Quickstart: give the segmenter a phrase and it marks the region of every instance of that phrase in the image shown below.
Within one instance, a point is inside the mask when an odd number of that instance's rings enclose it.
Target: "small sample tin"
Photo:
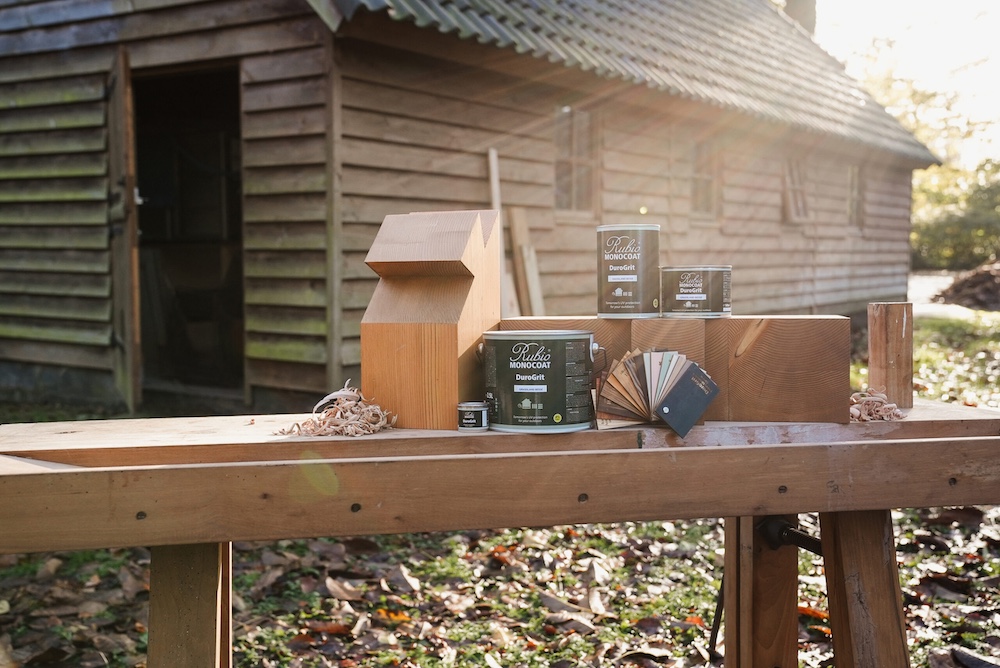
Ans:
[[[458,427],[459,431],[474,431],[476,432],[487,431],[489,427],[488,416],[488,404],[484,401],[469,401],[458,403]]]
[[[714,266],[661,266],[661,316],[666,317],[727,317],[732,314],[731,295],[731,265],[718,265]]]

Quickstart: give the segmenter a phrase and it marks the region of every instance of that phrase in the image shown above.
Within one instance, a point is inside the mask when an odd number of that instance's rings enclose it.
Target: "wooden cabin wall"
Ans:
[[[344,295],[355,306],[345,313],[345,336],[350,336],[374,287],[375,279],[362,260],[384,215],[409,211],[485,207],[489,204],[486,149],[499,148],[503,205],[526,206],[548,315],[575,315],[596,313],[596,224],[660,223],[662,264],[734,264],[734,308],[741,313],[845,313],[864,310],[868,301],[905,299],[908,267],[909,170],[865,167],[865,215],[861,227],[849,226],[847,214],[848,169],[854,159],[849,153],[815,149],[803,153],[811,215],[806,221],[784,222],[782,212],[785,157],[802,152],[803,140],[786,129],[750,125],[713,113],[708,123],[687,113],[672,114],[675,103],[627,105],[612,97],[591,107],[601,123],[599,206],[592,216],[554,212],[554,154],[552,120],[557,104],[588,104],[594,99],[588,91],[534,83],[491,69],[474,69],[463,63],[478,60],[461,42],[442,59],[351,40],[341,42],[344,110],[343,183]],[[695,142],[709,138],[719,142],[720,208],[716,218],[691,214],[691,154]],[[421,45],[400,39],[407,49],[422,50]],[[348,340],[344,349],[350,356],[353,343]]]
[[[659,223],[662,265],[732,264],[734,313],[862,313],[870,301],[905,300],[909,258],[910,171],[904,169],[868,164],[863,169],[863,214],[860,225],[849,224],[847,212],[850,165],[862,164],[849,154],[818,150],[805,151],[803,160],[810,213],[808,220],[786,221],[783,215],[784,160],[801,150],[796,135],[764,127],[719,133],[717,127],[683,118],[649,114],[649,110],[635,108],[603,114],[603,222],[607,224]],[[714,139],[718,148],[720,196],[717,216],[702,216],[691,212],[691,157],[695,141]],[[591,308],[592,296],[579,295],[578,304]]]
[[[111,366],[111,302],[108,212],[106,76],[118,44],[125,44],[135,73],[238,64],[240,68],[245,192],[245,263],[247,382],[254,386],[323,391],[330,385],[326,367],[336,340],[328,335],[336,288],[329,285],[327,226],[330,219],[328,157],[330,152],[328,79],[330,31],[303,0],[167,0],[156,11],[136,10],[126,3],[75,3],[71,12],[63,1],[53,0],[0,7],[0,53],[15,54],[0,58],[0,359],[108,372]]]
[[[44,363],[107,371],[111,365],[110,289],[107,214],[105,74],[99,70],[68,78],[40,76],[0,61],[0,342],[4,358],[29,363]]]
[[[527,207],[535,218],[551,209],[554,175],[550,115],[563,92],[488,71],[393,50],[354,40],[339,40],[337,62],[342,104],[341,138],[337,146],[342,164],[340,204],[343,318],[345,375],[357,378],[360,360],[360,321],[378,278],[363,262],[385,215],[419,211],[487,209],[491,203],[488,151],[492,147],[498,151],[503,206]]]
[[[329,75],[333,51],[322,42],[318,45],[280,53],[249,56],[241,60],[244,216],[244,253],[247,383],[254,386],[326,393],[340,378],[327,375],[328,364],[336,353],[329,345],[330,309],[336,308],[335,289],[329,273],[336,256],[328,257],[331,176]]]

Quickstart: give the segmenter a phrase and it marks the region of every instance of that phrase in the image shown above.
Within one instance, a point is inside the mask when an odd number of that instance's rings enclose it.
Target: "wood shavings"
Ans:
[[[396,418],[376,404],[368,401],[357,388],[350,387],[348,379],[343,388],[327,395],[314,406],[312,417],[287,429],[278,430],[279,435],[333,436],[361,436],[375,433],[383,429],[391,429],[395,424]]]
[[[903,419],[904,415],[895,403],[889,402],[886,394],[870,389],[866,391],[856,392],[851,396],[850,419],[855,422],[884,420],[889,421]]]

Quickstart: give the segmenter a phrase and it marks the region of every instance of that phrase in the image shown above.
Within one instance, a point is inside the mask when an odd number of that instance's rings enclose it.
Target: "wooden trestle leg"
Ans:
[[[151,668],[169,668],[179,666],[194,668],[232,668],[231,597],[231,543],[202,544],[162,546],[151,548],[149,632],[147,665]]]

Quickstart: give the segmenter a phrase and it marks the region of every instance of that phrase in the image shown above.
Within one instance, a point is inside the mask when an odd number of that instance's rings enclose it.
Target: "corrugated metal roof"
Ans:
[[[391,18],[504,48],[592,72],[601,77],[615,78],[763,119],[866,144],[926,165],[938,160],[845,72],[841,64],[820,48],[804,30],[773,7],[769,0],[332,0],[348,20],[360,6],[372,11],[387,11]]]

